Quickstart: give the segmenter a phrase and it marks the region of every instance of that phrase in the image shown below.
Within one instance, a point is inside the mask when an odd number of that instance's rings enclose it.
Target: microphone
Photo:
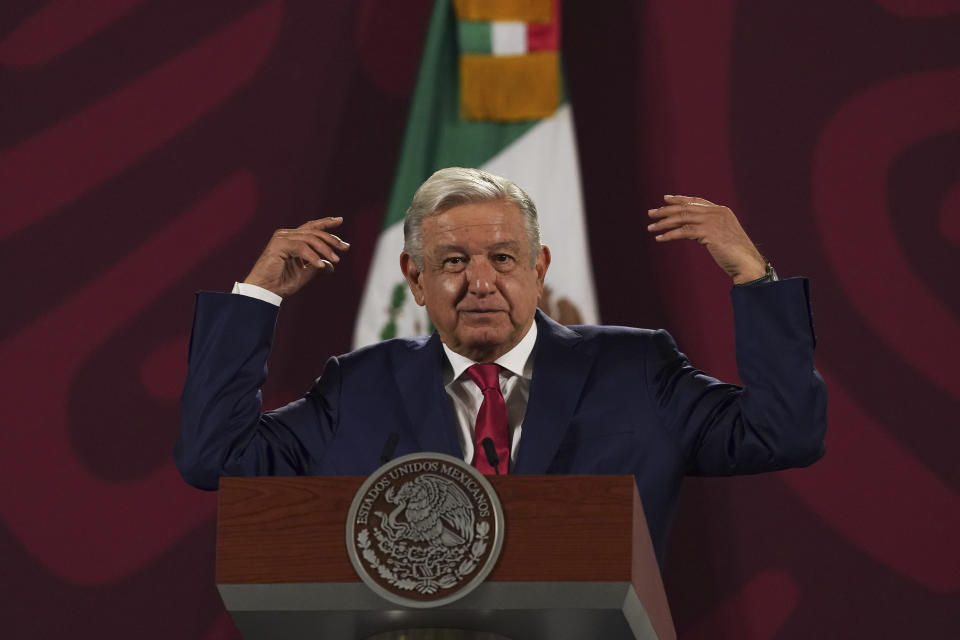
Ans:
[[[483,448],[488,462],[494,469],[496,475],[500,475],[498,467],[499,463],[499,459],[492,438],[486,437],[481,442]]]
[[[399,436],[395,431],[388,436],[382,451],[380,458],[381,464],[387,464],[393,456],[399,441]]]

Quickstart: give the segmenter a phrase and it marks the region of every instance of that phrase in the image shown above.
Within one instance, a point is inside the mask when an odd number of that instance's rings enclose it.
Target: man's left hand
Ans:
[[[706,246],[714,260],[733,280],[737,285],[763,277],[766,272],[766,261],[745,232],[733,212],[728,207],[717,205],[702,198],[668,195],[664,196],[665,206],[647,212],[656,221],[648,225],[648,230],[654,233],[657,242],[666,242],[679,239],[695,240]]]

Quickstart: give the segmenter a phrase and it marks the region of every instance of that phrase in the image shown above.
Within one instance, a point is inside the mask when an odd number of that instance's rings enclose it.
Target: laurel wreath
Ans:
[[[410,578],[401,578],[383,562],[379,558],[374,550],[368,529],[363,529],[358,532],[357,539],[357,545],[362,550],[361,555],[378,575],[390,585],[398,589],[408,591],[415,591],[426,594],[433,594],[439,589],[448,589],[454,587],[475,570],[487,549],[490,529],[489,522],[478,522],[475,528],[476,537],[470,548],[470,553],[453,572],[445,573],[437,579],[426,577],[415,580]]]

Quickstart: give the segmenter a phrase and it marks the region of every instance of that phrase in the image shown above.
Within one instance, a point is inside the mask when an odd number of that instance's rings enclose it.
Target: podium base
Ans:
[[[246,640],[301,640],[306,638],[388,640],[458,640],[462,639],[497,640],[513,638],[527,640],[581,640],[585,638],[602,638],[606,640],[654,640],[658,637],[631,583],[627,582],[486,582],[462,599],[439,608],[429,609],[392,608],[360,582],[349,584],[293,583],[219,585],[219,590],[237,628]],[[395,629],[405,629],[431,633],[454,632],[463,625],[487,631],[467,635],[405,635]],[[660,640],[677,637],[671,633]]]

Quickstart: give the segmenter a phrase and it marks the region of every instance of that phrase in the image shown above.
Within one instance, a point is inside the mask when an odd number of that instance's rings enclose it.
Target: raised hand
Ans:
[[[646,228],[655,234],[656,242],[666,242],[679,239],[695,240],[706,246],[714,260],[733,280],[737,285],[763,277],[766,272],[766,261],[745,232],[734,214],[729,208],[715,204],[702,198],[668,195],[663,198],[667,205],[648,211],[649,216],[656,220]]]
[[[261,287],[283,297],[287,297],[297,292],[318,273],[331,274],[340,260],[339,252],[348,251],[351,245],[329,231],[342,225],[343,217],[328,217],[308,222],[295,229],[278,229],[243,282]]]

